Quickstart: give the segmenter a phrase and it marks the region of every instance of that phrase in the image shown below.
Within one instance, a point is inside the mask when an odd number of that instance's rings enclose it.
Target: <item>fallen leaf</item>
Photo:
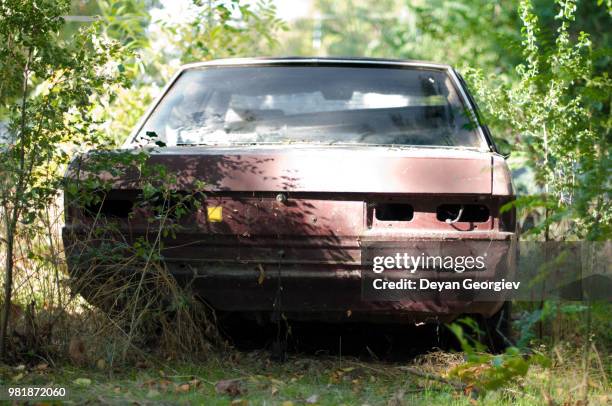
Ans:
[[[240,395],[246,392],[242,385],[240,380],[236,379],[230,380],[224,380],[218,381],[215,385],[215,390],[217,394],[226,394],[231,397],[235,397]]]
[[[22,373],[20,373],[18,374],[14,376],[13,376],[12,380],[16,382],[17,381],[21,380],[24,376],[24,374]]]
[[[333,371],[330,376],[329,382],[330,384],[334,384],[339,383],[343,375],[341,371]]]
[[[106,367],[106,363],[104,359],[99,359],[96,363],[97,368],[100,369],[105,369]]]
[[[244,399],[235,399],[229,404],[232,406],[247,406],[248,404],[248,400]]]
[[[39,363],[35,368],[36,370],[41,371],[46,370],[48,368],[49,364],[45,363]]]
[[[90,379],[86,378],[78,378],[74,380],[73,383],[79,386],[87,386],[91,385],[92,381]]]
[[[279,389],[276,387],[272,387],[271,390],[271,395],[274,396],[278,393]]]
[[[189,384],[180,384],[182,385],[178,385],[176,389],[180,392],[188,392],[190,389],[191,388]]]
[[[305,403],[310,404],[316,404],[318,401],[318,395],[316,394],[314,394],[305,399]]]
[[[17,371],[24,371],[26,368],[27,367],[23,364],[21,364],[17,366],[14,369]]]

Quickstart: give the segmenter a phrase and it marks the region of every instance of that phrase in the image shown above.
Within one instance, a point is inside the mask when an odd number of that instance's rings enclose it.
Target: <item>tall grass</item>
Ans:
[[[19,227],[18,234],[14,292],[9,323],[8,353],[12,362],[45,362],[52,364],[67,360],[85,366],[100,362],[111,365],[135,363],[152,357],[193,359],[206,356],[216,345],[223,345],[216,329],[214,311],[186,287],[179,285],[169,272],[160,255],[159,237],[130,244],[111,222],[99,216],[84,235],[79,233],[73,246],[64,247],[61,235],[63,224],[63,203],[60,198],[44,211],[36,224]],[[67,258],[78,268],[68,267]]]

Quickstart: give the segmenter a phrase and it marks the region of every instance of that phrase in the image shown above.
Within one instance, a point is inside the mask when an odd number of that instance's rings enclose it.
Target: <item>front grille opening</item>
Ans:
[[[378,203],[375,208],[375,216],[377,220],[382,221],[408,221],[412,220],[414,215],[414,211],[413,207],[409,204],[395,203]]]
[[[122,218],[127,218],[132,211],[134,204],[132,201],[123,199],[109,199],[107,198],[96,203],[90,204],[85,207],[85,210],[88,215],[95,217],[99,215],[103,217]]]
[[[489,218],[490,215],[489,210],[486,206],[475,204],[446,204],[438,207],[436,214],[437,220],[448,223],[462,222],[479,223],[486,222]]]

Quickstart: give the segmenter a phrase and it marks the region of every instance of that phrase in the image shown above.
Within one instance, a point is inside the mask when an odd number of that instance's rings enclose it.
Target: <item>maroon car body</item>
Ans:
[[[181,223],[181,228],[165,244],[164,261],[178,280],[195,279],[191,285],[217,310],[268,316],[280,302],[287,318],[347,321],[356,320],[414,322],[434,320],[447,321],[469,312],[490,316],[497,312],[504,302],[410,301],[365,301],[361,299],[362,245],[373,242],[462,241],[465,252],[474,252],[483,242],[516,240],[513,211],[502,213],[499,209],[513,198],[510,173],[503,157],[496,150],[486,128],[478,123],[476,108],[458,74],[449,66],[428,63],[363,59],[309,59],[295,58],[216,61],[186,66],[175,77],[126,142],[125,149],[135,148],[138,138],[155,118],[189,72],[233,72],[240,87],[240,76],[255,73],[237,69],[252,68],[262,75],[280,67],[301,68],[299,79],[326,68],[359,69],[359,74],[379,75],[401,69],[427,75],[425,82],[436,82],[442,76],[448,89],[425,98],[384,99],[390,90],[367,87],[360,102],[388,103],[374,113],[390,115],[392,124],[409,109],[411,115],[398,119],[406,123],[414,116],[438,121],[447,99],[454,97],[476,124],[470,130],[474,145],[430,145],[388,142],[312,142],[260,142],[249,139],[245,142],[181,143],[162,127],[152,128],[159,133],[165,131],[163,147],[151,150],[150,163],[162,164],[178,176],[180,189],[192,190],[203,181],[206,197],[201,208],[193,210]],[[263,123],[267,126],[282,116],[284,133],[314,131],[309,121],[352,131],[347,125],[359,119],[357,115],[329,118],[324,114],[290,114],[277,108],[235,109],[242,123]],[[125,234],[133,238],[148,233],[146,215],[135,206],[121,222]],[[68,204],[64,240],[68,247],[82,230],[82,212]],[[140,192],[134,185],[119,182],[107,195],[107,203],[137,200]],[[333,105],[354,103],[355,95],[340,89],[332,90],[321,99]],[[248,82],[253,88],[240,97],[259,97],[268,76]],[[510,261],[506,248],[491,253],[491,261]],[[174,121],[176,105],[164,121]],[[230,86],[216,77],[214,86]],[[468,208],[463,215],[456,210],[461,206]],[[292,89],[292,98],[304,91]],[[414,100],[428,100],[414,107]],[[358,112],[362,117],[370,113],[364,109]],[[342,83],[342,73],[333,83]],[[367,120],[378,120],[376,114]]]

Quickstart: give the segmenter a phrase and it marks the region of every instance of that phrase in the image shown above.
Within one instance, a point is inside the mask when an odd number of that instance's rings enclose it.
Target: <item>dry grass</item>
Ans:
[[[215,328],[214,312],[188,290],[182,288],[166,269],[159,257],[159,238],[152,242],[141,241],[137,248],[125,241],[121,235],[113,232],[113,227],[102,220],[94,222],[87,236],[77,236],[75,245],[64,249],[61,239],[62,215],[58,206],[54,206],[36,228],[21,229],[17,242],[17,256],[8,345],[11,362],[60,364],[68,360],[79,366],[94,366],[98,363],[132,365],[154,357],[178,359],[187,358],[195,359],[207,356],[215,345],[224,345]],[[79,272],[68,275],[67,256],[80,265]]]

